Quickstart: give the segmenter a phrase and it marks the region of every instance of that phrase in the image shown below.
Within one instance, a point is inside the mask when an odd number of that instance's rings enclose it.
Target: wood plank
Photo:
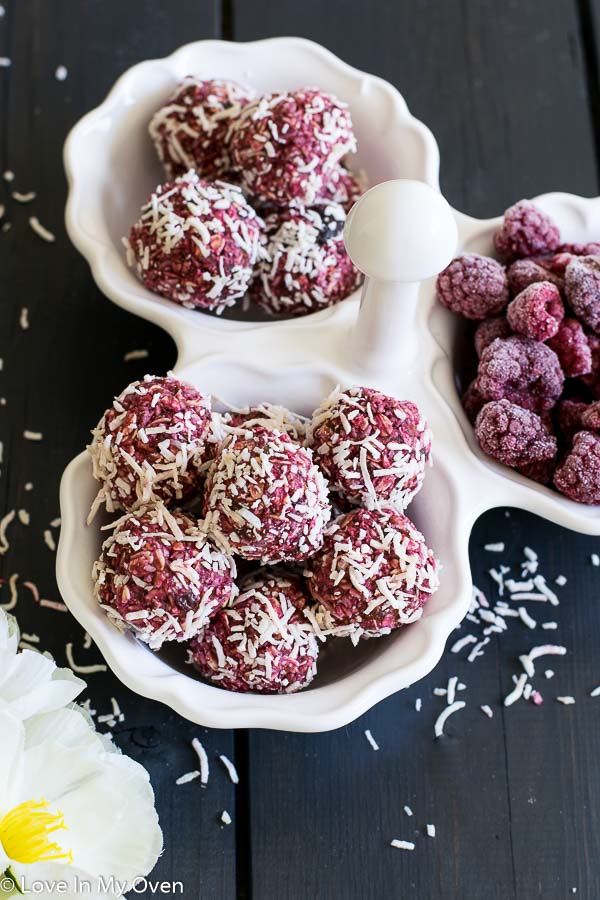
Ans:
[[[85,444],[89,431],[114,393],[147,371],[164,372],[175,363],[174,345],[162,331],[114,307],[94,286],[87,264],[70,244],[62,224],[66,187],[61,158],[62,144],[69,128],[81,115],[99,103],[118,75],[134,62],[168,53],[193,37],[216,37],[220,32],[219,4],[213,0],[179,1],[176,15],[168,1],[129,0],[119,4],[95,0],[75,6],[67,0],[5,2],[6,14],[0,22],[0,53],[12,57],[12,68],[0,71],[0,167],[16,171],[15,189],[37,191],[37,199],[27,207],[5,200],[13,229],[0,237],[0,355],[4,360],[0,389],[8,404],[0,410],[0,436],[5,450],[0,483],[1,511],[24,507],[32,514],[29,528],[15,523],[9,528],[10,550],[0,561],[2,577],[18,571],[21,582],[31,580],[45,597],[59,600],[54,575],[54,554],[43,544],[43,531],[58,513],[58,483],[63,467]],[[150,771],[165,839],[165,851],[152,877],[185,882],[185,896],[228,900],[236,895],[235,827],[222,828],[218,820],[225,808],[235,821],[235,792],[216,755],[234,756],[233,734],[196,728],[161,705],[132,694],[109,673],[88,676],[88,696],[99,715],[110,713],[110,697],[115,696],[127,718],[113,729],[116,743]],[[84,650],[82,630],[70,616],[37,607],[23,586],[16,611],[23,631],[38,633],[42,647],[51,650],[60,664],[65,664],[65,643],[71,640],[77,663],[100,662],[97,649]],[[197,734],[205,745],[213,771],[206,791],[196,781],[177,788],[174,779],[197,766],[189,741]],[[31,232],[26,221],[31,213],[56,234],[56,244],[46,245]],[[150,359],[126,364],[123,354],[135,348],[148,348]],[[45,438],[39,445],[22,439],[24,428],[42,431]],[[30,330],[22,331],[18,324],[22,306],[29,307]],[[68,80],[59,83],[53,74],[60,63],[68,67]],[[23,488],[29,480],[35,485],[30,493]],[[7,599],[7,587],[2,588],[1,602]]]
[[[586,562],[594,542],[517,512],[491,511],[476,525],[470,542],[474,579],[488,590],[490,558],[482,546],[503,538],[515,563],[524,544],[535,544],[547,572],[563,572],[570,579],[562,607],[543,612],[560,623],[558,632],[531,632],[519,622],[499,641],[490,643],[484,658],[470,664],[448,653],[429,678],[383,703],[344,730],[321,736],[251,734],[249,745],[253,894],[262,898],[334,897],[503,898],[562,897],[578,886],[578,896],[598,896],[597,873],[591,854],[600,786],[590,759],[599,736],[587,691],[600,676],[593,654],[598,618],[583,605],[595,592],[595,572]],[[460,2],[377,3],[369,11],[335,0],[328,4],[233,0],[232,35],[241,41],[280,34],[298,34],[321,42],[352,65],[385,77],[401,89],[412,111],[431,127],[441,146],[441,186],[452,204],[476,216],[495,216],[516,199],[556,189],[594,195],[598,187],[593,125],[589,111],[588,63],[581,48],[582,23],[576,3],[550,0],[541,11],[534,5]],[[541,709],[524,702],[505,711],[501,704],[519,670],[518,655],[533,645],[563,635],[572,653],[552,666],[558,673]],[[445,702],[431,693],[454,673],[465,682],[467,707],[447,724],[448,737],[433,741],[433,721]],[[414,839],[418,846],[413,854],[388,848],[391,838]],[[556,694],[574,692],[579,702],[564,708],[553,699]],[[435,841],[415,834],[429,821],[438,827]],[[382,748],[374,754],[363,736],[369,727]],[[495,709],[491,721],[478,708],[487,702]],[[416,815],[410,820],[401,810],[407,802]],[[415,698],[422,697],[423,712],[414,712]]]

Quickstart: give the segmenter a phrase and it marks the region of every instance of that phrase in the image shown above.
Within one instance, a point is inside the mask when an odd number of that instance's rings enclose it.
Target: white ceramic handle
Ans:
[[[415,314],[420,282],[437,274],[449,263],[456,251],[458,234],[453,212],[443,196],[425,183],[412,180],[394,180],[379,184],[362,196],[349,213],[344,232],[346,248],[355,265],[366,276],[362,294],[359,314],[353,330],[350,347],[354,363],[364,370],[382,371],[399,360],[406,361],[415,357],[418,349],[418,337],[415,327]]]

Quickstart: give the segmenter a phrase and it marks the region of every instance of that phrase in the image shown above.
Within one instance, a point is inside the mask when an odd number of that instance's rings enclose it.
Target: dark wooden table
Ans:
[[[473,665],[449,653],[427,680],[387,700],[347,728],[320,735],[204,731],[185,722],[165,708],[129,693],[111,674],[90,675],[88,695],[99,714],[110,712],[110,696],[117,697],[127,718],[113,730],[118,746],[149,768],[166,842],[155,876],[184,881],[186,898],[278,900],[406,900],[522,900],[600,897],[600,775],[600,707],[587,694],[600,680],[600,570],[589,563],[598,540],[575,535],[520,512],[495,510],[479,521],[470,539],[475,582],[488,591],[490,555],[482,550],[487,541],[506,541],[505,559],[517,563],[525,543],[537,549],[546,575],[566,574],[562,605],[552,612],[560,630],[538,634],[514,626]],[[599,3],[594,0],[443,0],[376,0],[366,3],[337,0],[222,0],[8,0],[0,25],[0,55],[12,58],[11,68],[0,69],[0,168],[16,171],[16,182],[1,186],[12,230],[0,234],[0,397],[0,438],[4,442],[0,512],[23,507],[31,512],[31,524],[10,526],[10,551],[0,559],[0,573],[35,582],[45,597],[58,600],[52,555],[41,535],[58,512],[58,482],[64,465],[82,446],[110,396],[145,371],[163,372],[174,363],[174,347],[163,332],[111,305],[96,289],[85,262],[71,246],[62,225],[66,188],[61,161],[61,146],[70,125],[102,99],[117,76],[134,62],[166,54],[191,39],[218,37],[240,40],[293,33],[317,40],[354,65],[382,76],[400,88],[413,112],[432,128],[440,144],[442,189],[453,205],[476,216],[495,216],[514,200],[554,189],[597,195],[600,152]],[[499,704],[519,669],[516,657],[546,635],[567,645],[570,653],[556,664],[541,708],[522,702],[506,710]],[[62,663],[67,640],[80,662],[99,662],[97,650],[83,650],[81,629],[70,616],[36,606],[24,588],[16,611],[23,630],[37,634]],[[467,708],[448,724],[445,739],[433,741],[433,721],[445,702],[431,693],[455,673],[466,683]],[[199,734],[214,765],[208,788],[173,786],[176,777],[195,766],[190,740]],[[411,839],[428,821],[436,824],[436,839],[417,836],[413,854],[389,848],[391,838]],[[43,243],[30,232],[26,218],[33,212],[58,235],[55,245]],[[215,759],[222,752],[236,761],[241,783],[235,789]],[[9,200],[11,188],[38,193],[29,208]],[[124,363],[125,352],[149,347],[150,360]],[[44,432],[40,444],[23,440],[24,428]],[[382,749],[374,754],[362,733],[369,727]],[[555,702],[555,695],[574,695],[578,703],[567,707]],[[69,68],[67,81],[57,82],[53,73],[61,63]],[[19,328],[21,307],[29,308],[30,329]],[[218,824],[223,808],[234,817],[230,827]],[[494,707],[493,720],[478,709],[484,702]]]

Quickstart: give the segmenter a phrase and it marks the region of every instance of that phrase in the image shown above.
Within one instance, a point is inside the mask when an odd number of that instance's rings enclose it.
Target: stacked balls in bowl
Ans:
[[[151,119],[149,130],[168,180],[150,195],[124,243],[129,263],[149,290],[185,307],[221,313],[241,301],[275,315],[300,316],[331,306],[348,297],[360,284],[360,275],[346,253],[342,234],[347,212],[361,193],[360,180],[345,167],[344,160],[357,149],[349,109],[334,96],[312,88],[257,96],[251,88],[226,80],[200,80],[189,75]]]
[[[438,299],[446,308],[474,323],[472,335],[477,364],[476,374],[462,398],[464,408],[473,425],[478,443],[486,454],[541,484],[550,485],[570,499],[585,504],[600,504],[600,243],[564,243],[554,221],[533,203],[522,200],[507,210],[493,241],[498,259],[467,252],[455,258],[437,278]]]
[[[148,376],[124,389],[97,424],[89,449],[99,490],[90,514],[90,522],[100,507],[120,516],[103,530],[109,531],[93,569],[95,595],[112,622],[158,651],[167,642],[185,643],[189,661],[203,678],[228,690],[271,693],[296,691],[310,684],[316,673],[320,646],[330,637],[350,637],[352,643],[381,636],[417,620],[438,585],[438,563],[424,538],[404,511],[421,487],[431,455],[431,435],[416,405],[367,388],[336,389],[308,419],[267,403],[243,410],[213,411],[210,398],[174,377]]]

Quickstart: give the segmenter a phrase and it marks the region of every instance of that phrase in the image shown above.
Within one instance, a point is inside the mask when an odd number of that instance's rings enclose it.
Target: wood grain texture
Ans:
[[[202,0],[178,3],[179,15],[173,15],[171,3],[130,0],[126,3],[52,1],[4,0],[6,15],[0,21],[0,53],[13,58],[11,69],[0,71],[0,170],[11,168],[16,172],[15,189],[38,192],[34,202],[24,207],[10,200],[10,184],[0,183],[12,230],[0,236],[0,355],[4,361],[0,393],[8,402],[0,411],[0,432],[5,459],[0,480],[1,511],[24,507],[32,514],[29,528],[16,523],[9,528],[10,550],[0,561],[2,577],[18,571],[21,581],[32,580],[45,598],[58,599],[54,573],[54,554],[43,544],[43,531],[58,513],[58,483],[64,465],[86,444],[89,430],[116,391],[148,370],[162,373],[174,364],[175,350],[171,340],[159,329],[118,309],[97,291],[85,262],[70,244],[62,224],[66,190],[61,158],[62,144],[71,125],[100,101],[118,76],[133,63],[170,52],[192,37],[213,37],[220,32],[218,4]],[[185,881],[185,896],[227,900],[236,896],[235,829],[222,827],[218,821],[225,808],[235,821],[235,791],[217,759],[218,752],[234,757],[232,734],[195,728],[161,705],[130,693],[109,673],[88,676],[88,697],[100,716],[111,711],[110,696],[116,697],[126,717],[113,731],[117,745],[148,768],[157,798],[157,805],[165,837],[165,851],[152,877]],[[97,649],[83,649],[83,631],[70,616],[35,606],[27,589],[21,587],[17,613],[23,631],[38,633],[42,647],[52,651],[60,665],[65,664],[65,643],[71,640],[76,661],[82,665],[101,661]],[[176,788],[175,779],[198,763],[189,743],[198,734],[209,755],[212,771],[206,791],[196,781]],[[57,235],[54,245],[44,244],[27,226],[32,213]],[[124,363],[124,353],[135,348],[148,348],[148,360]],[[44,432],[41,444],[23,440],[24,428]],[[30,330],[18,327],[21,307],[29,307]],[[68,80],[58,83],[53,74],[60,63],[69,69]],[[35,483],[32,493],[23,489],[27,480]],[[2,588],[1,602],[8,600],[8,589]]]

